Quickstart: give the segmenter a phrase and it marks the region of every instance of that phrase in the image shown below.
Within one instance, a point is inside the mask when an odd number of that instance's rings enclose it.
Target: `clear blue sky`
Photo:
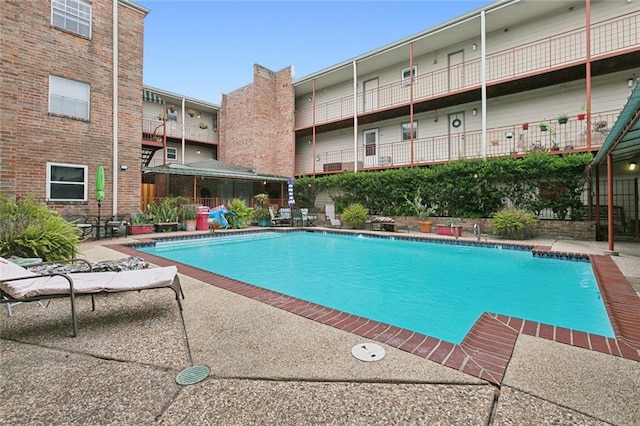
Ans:
[[[392,1],[309,1],[303,0],[293,1],[149,0],[133,0],[152,11],[145,19],[144,38],[144,84],[216,104],[220,104],[221,94],[231,92],[252,82],[254,62],[275,71],[294,65],[295,78],[300,78],[437,25],[488,4],[493,1],[443,0]]]

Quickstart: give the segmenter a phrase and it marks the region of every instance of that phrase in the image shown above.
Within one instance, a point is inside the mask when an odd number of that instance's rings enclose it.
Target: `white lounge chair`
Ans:
[[[337,218],[335,214],[335,205],[333,204],[326,204],[325,207],[325,225],[328,221],[329,222],[331,227],[341,227],[341,223],[340,219]]]
[[[173,290],[180,310],[182,310],[180,297],[184,298],[177,272],[177,267],[173,266],[116,272],[90,272],[39,274],[30,271],[0,256],[0,303],[32,302],[47,299],[70,297],[71,307],[73,337],[77,336],[77,322],[75,302],[75,297],[79,295],[94,295],[104,293],[114,293],[152,289],[169,288]]]

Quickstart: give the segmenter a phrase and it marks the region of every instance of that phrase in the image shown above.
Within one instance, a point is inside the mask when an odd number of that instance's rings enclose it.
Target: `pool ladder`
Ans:
[[[481,231],[480,227],[476,222],[473,226],[473,233],[480,242],[481,240],[481,238],[484,237],[486,243],[487,239],[487,234],[483,234]]]

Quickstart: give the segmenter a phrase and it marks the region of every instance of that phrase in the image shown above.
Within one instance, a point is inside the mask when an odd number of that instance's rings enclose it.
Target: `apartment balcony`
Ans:
[[[408,115],[408,106],[413,102],[415,113],[480,100],[481,74],[481,59],[475,59],[456,66],[432,71],[414,78],[412,84],[408,81],[402,81],[357,94],[354,106],[354,96],[347,96],[314,105],[306,105],[295,112],[295,126],[298,137],[311,134],[311,128],[315,126],[317,132],[328,131],[351,126],[355,107],[361,124]],[[487,97],[495,97],[584,78],[584,64],[586,60],[586,36],[584,27],[490,54],[486,58]],[[640,61],[640,12],[636,12],[593,24],[591,28],[591,55],[593,76],[634,68]]]
[[[143,122],[142,139],[144,144],[157,145],[159,142],[162,147],[163,137],[163,132],[166,132],[167,139],[182,140],[182,129],[183,123],[179,120],[173,120],[166,121],[166,126],[161,117],[155,116],[143,116]],[[201,129],[201,124],[189,124],[185,126],[184,133],[185,140],[196,143],[207,144],[217,144],[217,129],[213,129],[210,124],[203,124]]]
[[[465,159],[483,158],[482,132],[480,130],[448,135],[437,135],[425,138],[414,139],[412,148],[411,141],[401,141],[358,148],[355,152],[353,148],[330,151],[322,151],[320,142],[316,148],[316,154],[296,155],[296,176],[328,174],[354,170],[354,161],[357,157],[358,170],[376,170],[412,166],[423,166]],[[588,145],[586,120],[579,120],[577,116],[569,117],[567,124],[560,124],[556,121],[538,122],[531,122],[526,126],[520,123],[509,126],[487,130],[486,154],[487,158],[511,156],[523,156],[532,151],[537,150],[559,153],[595,151],[599,149],[616,119],[619,112],[607,110],[591,117],[591,146]],[[547,124],[547,129],[543,130],[540,124]]]

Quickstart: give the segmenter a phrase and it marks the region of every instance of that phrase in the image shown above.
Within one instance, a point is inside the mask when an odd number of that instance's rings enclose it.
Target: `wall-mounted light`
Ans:
[[[120,165],[120,170],[124,171],[128,170],[129,166],[125,164],[121,164],[123,165]]]
[[[631,171],[635,171],[636,167],[637,167],[637,163],[635,162],[630,162],[629,166],[629,170]]]
[[[316,156],[316,162],[318,162],[318,164],[321,160],[320,156],[318,156],[320,155]]]
[[[312,140],[310,138],[308,141],[309,146],[310,145],[312,144]]]
[[[475,108],[472,109],[472,114],[473,116],[477,116],[477,109]]]
[[[475,43],[473,43],[472,48],[473,51],[476,51],[477,49],[477,44]]]
[[[635,82],[633,78],[629,78],[627,82],[628,89],[629,88],[633,88]]]
[[[308,102],[311,103],[312,101],[312,97],[308,97]]]
[[[196,152],[198,155],[201,154],[201,150],[197,150]]]

